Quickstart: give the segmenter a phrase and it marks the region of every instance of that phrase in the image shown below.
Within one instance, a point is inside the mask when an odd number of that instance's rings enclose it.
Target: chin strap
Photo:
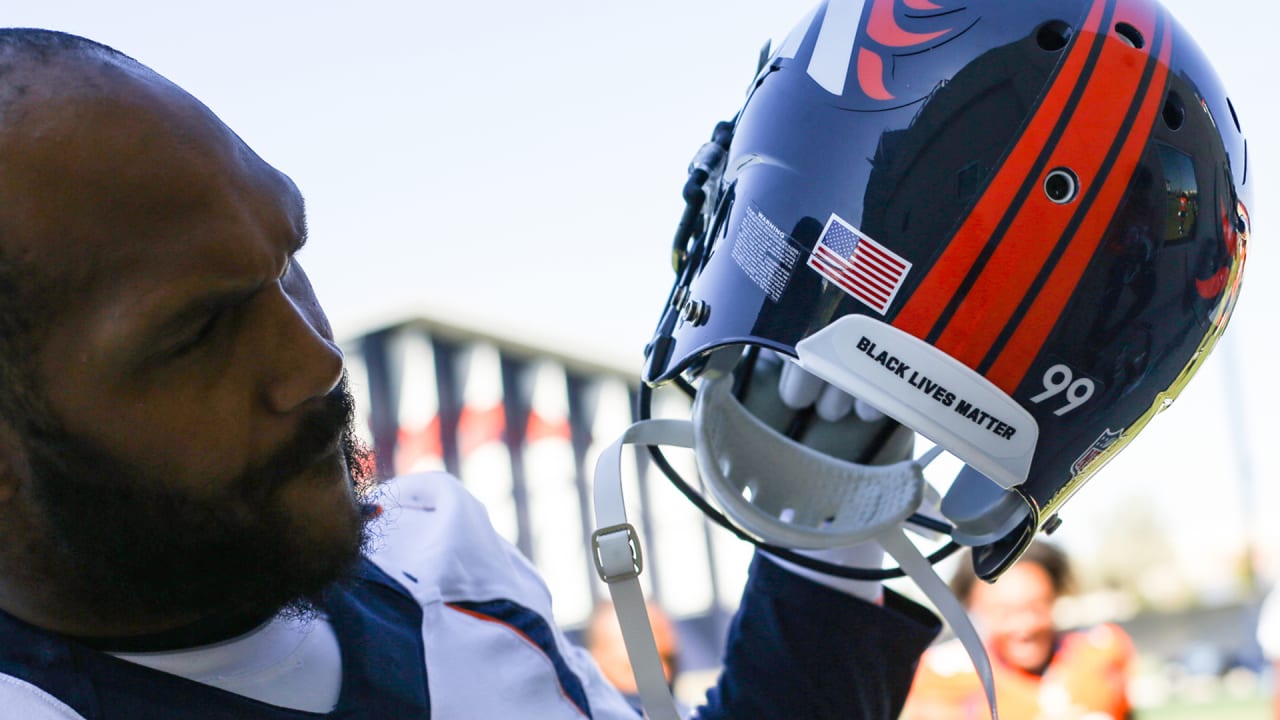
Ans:
[[[652,720],[678,720],[679,716],[664,674],[649,620],[639,576],[643,568],[641,549],[635,528],[627,521],[621,479],[621,453],[624,444],[650,445],[654,444],[692,448],[694,439],[693,426],[688,420],[658,419],[639,422],[629,427],[616,441],[603,451],[597,462],[594,486],[594,500],[597,529],[592,533],[592,554],[599,575],[608,586],[645,713]]]
[[[896,560],[937,609],[965,648],[982,682],[993,720],[998,720],[993,673],[989,659],[981,640],[966,611],[959,601],[914,544],[906,536],[902,529],[898,527],[882,533],[876,537],[886,552]]]
[[[692,421],[672,419],[652,419],[635,423],[602,452],[597,462],[594,481],[595,530],[592,535],[592,556],[601,579],[607,584],[621,629],[643,707],[650,720],[679,720],[679,714],[664,675],[649,620],[639,576],[643,569],[643,558],[636,528],[627,521],[621,477],[621,454],[624,445],[661,445],[688,448],[695,448],[695,433]],[[873,537],[901,566],[938,610],[966,649],[983,683],[993,720],[998,720],[992,671],[986,652],[963,607],[918,549],[906,536],[900,522],[874,530]]]

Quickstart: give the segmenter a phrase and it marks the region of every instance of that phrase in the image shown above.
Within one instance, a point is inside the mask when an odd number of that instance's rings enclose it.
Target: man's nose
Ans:
[[[282,290],[276,290],[267,301],[274,306],[269,311],[277,319],[267,340],[268,347],[263,350],[272,357],[264,387],[265,401],[273,412],[288,413],[311,400],[328,394],[341,380],[343,369],[343,354],[328,332],[327,322],[310,303],[300,303]]]

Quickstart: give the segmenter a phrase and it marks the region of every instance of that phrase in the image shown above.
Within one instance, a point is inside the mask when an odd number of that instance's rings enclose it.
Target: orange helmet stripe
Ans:
[[[1125,4],[1117,15],[1117,20],[1130,23],[1151,40],[1159,43],[1158,51],[1150,41],[1146,46],[1159,53],[1144,87],[1133,87],[1131,82],[1120,83],[1106,73],[1107,59],[1100,63],[1100,82],[1092,84],[1077,112],[1084,112],[1090,121],[1084,130],[1064,138],[1058,149],[1067,157],[1088,156],[1073,150],[1072,143],[1088,143],[1102,122],[1119,121],[1115,135],[1119,139],[1111,151],[1115,159],[1093,201],[1079,210],[1086,213],[1073,233],[1062,239],[1067,245],[1025,314],[1021,318],[1008,341],[996,349],[999,355],[986,375],[994,383],[1011,393],[1022,380],[1075,290],[1120,204],[1149,139],[1158,112],[1163,102],[1172,47],[1172,37],[1165,12],[1145,1]],[[1113,42],[1111,54],[1131,56],[1116,58],[1117,62],[1134,62],[1132,48]],[[1115,104],[1113,92],[1124,98],[1131,98],[1132,108]],[[1104,119],[1104,115],[1118,110],[1118,117]],[[1031,272],[1041,272],[1034,265]]]
[[[1172,42],[1163,13],[1149,0],[1095,2],[1078,40],[1027,128],[960,229],[892,324],[932,343],[1011,393],[1016,389],[1074,291],[1121,200],[1145,147],[1163,96]],[[1038,188],[1044,174],[1053,167],[1067,167],[1078,177],[1082,191],[1075,202],[1054,204]],[[1138,49],[1117,38],[1113,29],[1125,23],[1136,29],[1144,40]],[[1114,139],[1107,148],[1097,148],[1099,140]],[[963,324],[950,321],[956,315],[967,319]]]
[[[1017,197],[1028,176],[1034,171],[1046,145],[1052,140],[1056,128],[1078,84],[1087,82],[1093,43],[1076,42],[1064,60],[1058,74],[1017,143],[1003,162],[986,190],[946,248],[894,319],[893,325],[917,337],[927,338],[971,271]],[[1080,36],[1096,36],[1104,18],[1107,0],[1096,0],[1089,12]]]

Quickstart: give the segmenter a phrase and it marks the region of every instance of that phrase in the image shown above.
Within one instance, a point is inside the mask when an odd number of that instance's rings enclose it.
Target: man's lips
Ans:
[[[278,492],[284,488],[302,482],[324,486],[332,482],[347,482],[349,478],[341,441],[335,439],[317,450],[303,452],[295,443],[283,450],[275,453],[270,460],[247,473],[244,478],[246,491],[260,501]]]
[[[318,480],[332,478],[346,480],[348,476],[348,471],[340,443],[335,442],[331,448],[316,457],[310,464],[293,474],[294,478],[310,477]],[[280,478],[281,483],[288,483],[291,478]]]

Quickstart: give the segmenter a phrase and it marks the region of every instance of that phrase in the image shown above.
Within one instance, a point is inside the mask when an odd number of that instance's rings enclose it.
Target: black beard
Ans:
[[[188,618],[215,615],[267,616],[280,610],[305,611],[325,587],[348,576],[367,546],[370,514],[360,502],[332,510],[347,515],[348,534],[316,540],[279,502],[275,492],[293,477],[340,452],[345,458],[357,498],[371,489],[369,454],[352,432],[354,405],[345,380],[326,397],[324,405],[305,418],[296,437],[265,461],[225,487],[215,499],[195,499],[163,478],[149,477],[102,448],[55,425],[30,432],[27,447],[39,516],[33,523],[40,532],[28,557],[41,576],[58,587],[58,596],[100,618]]]

